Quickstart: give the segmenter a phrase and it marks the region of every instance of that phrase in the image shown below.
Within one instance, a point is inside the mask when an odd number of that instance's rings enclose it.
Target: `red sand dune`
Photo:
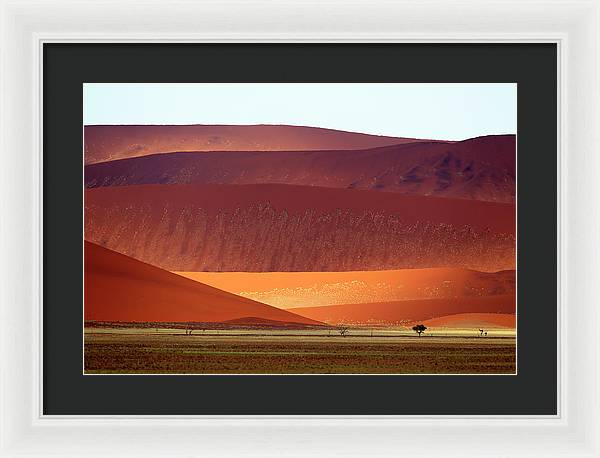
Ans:
[[[139,322],[220,322],[248,317],[253,317],[288,323],[319,324],[312,320],[286,311],[231,294],[171,273],[86,241],[84,254],[85,260],[85,307],[84,314],[85,320]]]
[[[224,321],[223,324],[239,327],[262,328],[295,329],[311,328],[315,326],[315,324],[304,324],[296,322],[287,322],[277,321],[254,317],[246,317],[243,318]]]
[[[272,183],[354,189],[367,189],[408,194],[507,202],[514,202],[516,146],[514,134],[480,137],[459,142],[426,142],[395,145],[366,150],[249,152],[176,152],[88,165],[85,169],[85,187],[149,184],[232,184],[239,185]]]
[[[422,221],[460,226],[465,225],[476,228],[488,228],[492,231],[515,234],[515,205],[509,204],[430,197],[402,195],[372,191],[322,188],[309,186],[273,185],[261,185],[229,186],[215,185],[184,185],[172,186],[150,185],[85,189],[86,205],[112,205],[124,202],[129,206],[154,204],[153,210],[162,215],[166,206],[197,206],[209,214],[217,214],[224,209],[237,209],[259,204],[268,204],[273,210],[284,210],[289,214],[303,213],[308,209],[321,214],[347,210],[355,212],[382,213],[401,216],[404,221],[412,223]]]
[[[331,324],[345,323],[350,324],[354,323],[365,324],[399,324],[406,322],[421,321],[443,316],[462,313],[516,313],[516,301],[515,294],[484,297],[471,296],[467,297],[374,303],[351,304],[294,308],[293,312],[309,318]]]
[[[515,294],[515,270],[490,273],[458,268],[428,268],[393,270],[333,272],[174,272],[194,280],[245,297],[280,308],[306,307],[339,304],[381,302],[471,296],[486,296],[502,294]]]
[[[516,314],[492,313],[463,313],[439,317],[427,320],[423,324],[430,328],[438,327],[453,328],[480,328],[484,329],[497,328],[516,328]]]
[[[350,149],[361,149],[423,140],[381,136],[312,127],[281,125],[91,125],[84,128],[85,142],[85,164],[172,151],[264,151]]]
[[[515,269],[515,206],[510,204],[394,194],[371,191],[280,185],[223,186],[219,185],[142,185],[86,189],[85,195],[85,235],[86,239],[154,265],[173,271],[241,271],[250,272],[379,270],[428,267],[460,267],[483,271]]]

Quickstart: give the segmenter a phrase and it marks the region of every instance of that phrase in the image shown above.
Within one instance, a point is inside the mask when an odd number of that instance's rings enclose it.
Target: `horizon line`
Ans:
[[[511,135],[516,136],[518,132],[509,132],[485,133],[456,140],[457,139],[430,138],[399,135],[393,135],[341,129],[311,125],[291,124],[274,124],[268,123],[246,124],[238,124],[234,123],[230,124],[218,123],[213,124],[195,123],[129,123],[125,124],[121,123],[109,124],[85,124],[84,122],[83,127],[116,127],[167,126],[181,126],[228,127],[289,127],[313,129],[317,129],[376,137],[396,139],[410,139],[452,143],[459,142],[482,137]]]

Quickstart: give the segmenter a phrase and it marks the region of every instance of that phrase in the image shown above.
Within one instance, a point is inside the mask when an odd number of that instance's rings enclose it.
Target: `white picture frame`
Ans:
[[[1,5],[1,80],[0,279],[0,456],[328,456],[407,456],[600,457],[600,210],[600,4],[598,0],[445,1],[327,0],[323,2],[286,0],[210,1],[142,1],[2,0]],[[57,42],[464,42],[555,42],[559,48],[558,77],[558,275],[558,415],[549,416],[260,416],[43,416],[42,408],[42,45]]]

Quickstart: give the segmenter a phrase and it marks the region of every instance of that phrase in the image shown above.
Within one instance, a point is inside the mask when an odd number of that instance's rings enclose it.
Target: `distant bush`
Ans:
[[[419,324],[412,327],[412,328],[419,336],[420,338],[421,334],[428,328],[426,326],[422,324]]]

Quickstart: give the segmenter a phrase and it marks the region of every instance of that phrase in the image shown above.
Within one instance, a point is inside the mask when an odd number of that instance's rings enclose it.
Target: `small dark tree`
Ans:
[[[338,325],[338,331],[342,337],[346,337],[345,336],[349,331],[348,327],[344,325],[340,325],[339,327]]]
[[[422,324],[419,324],[412,327],[412,331],[413,330],[418,334],[419,338],[421,335],[427,328],[426,326]]]
[[[480,335],[481,336],[483,336],[484,330],[483,329],[479,329]]]

